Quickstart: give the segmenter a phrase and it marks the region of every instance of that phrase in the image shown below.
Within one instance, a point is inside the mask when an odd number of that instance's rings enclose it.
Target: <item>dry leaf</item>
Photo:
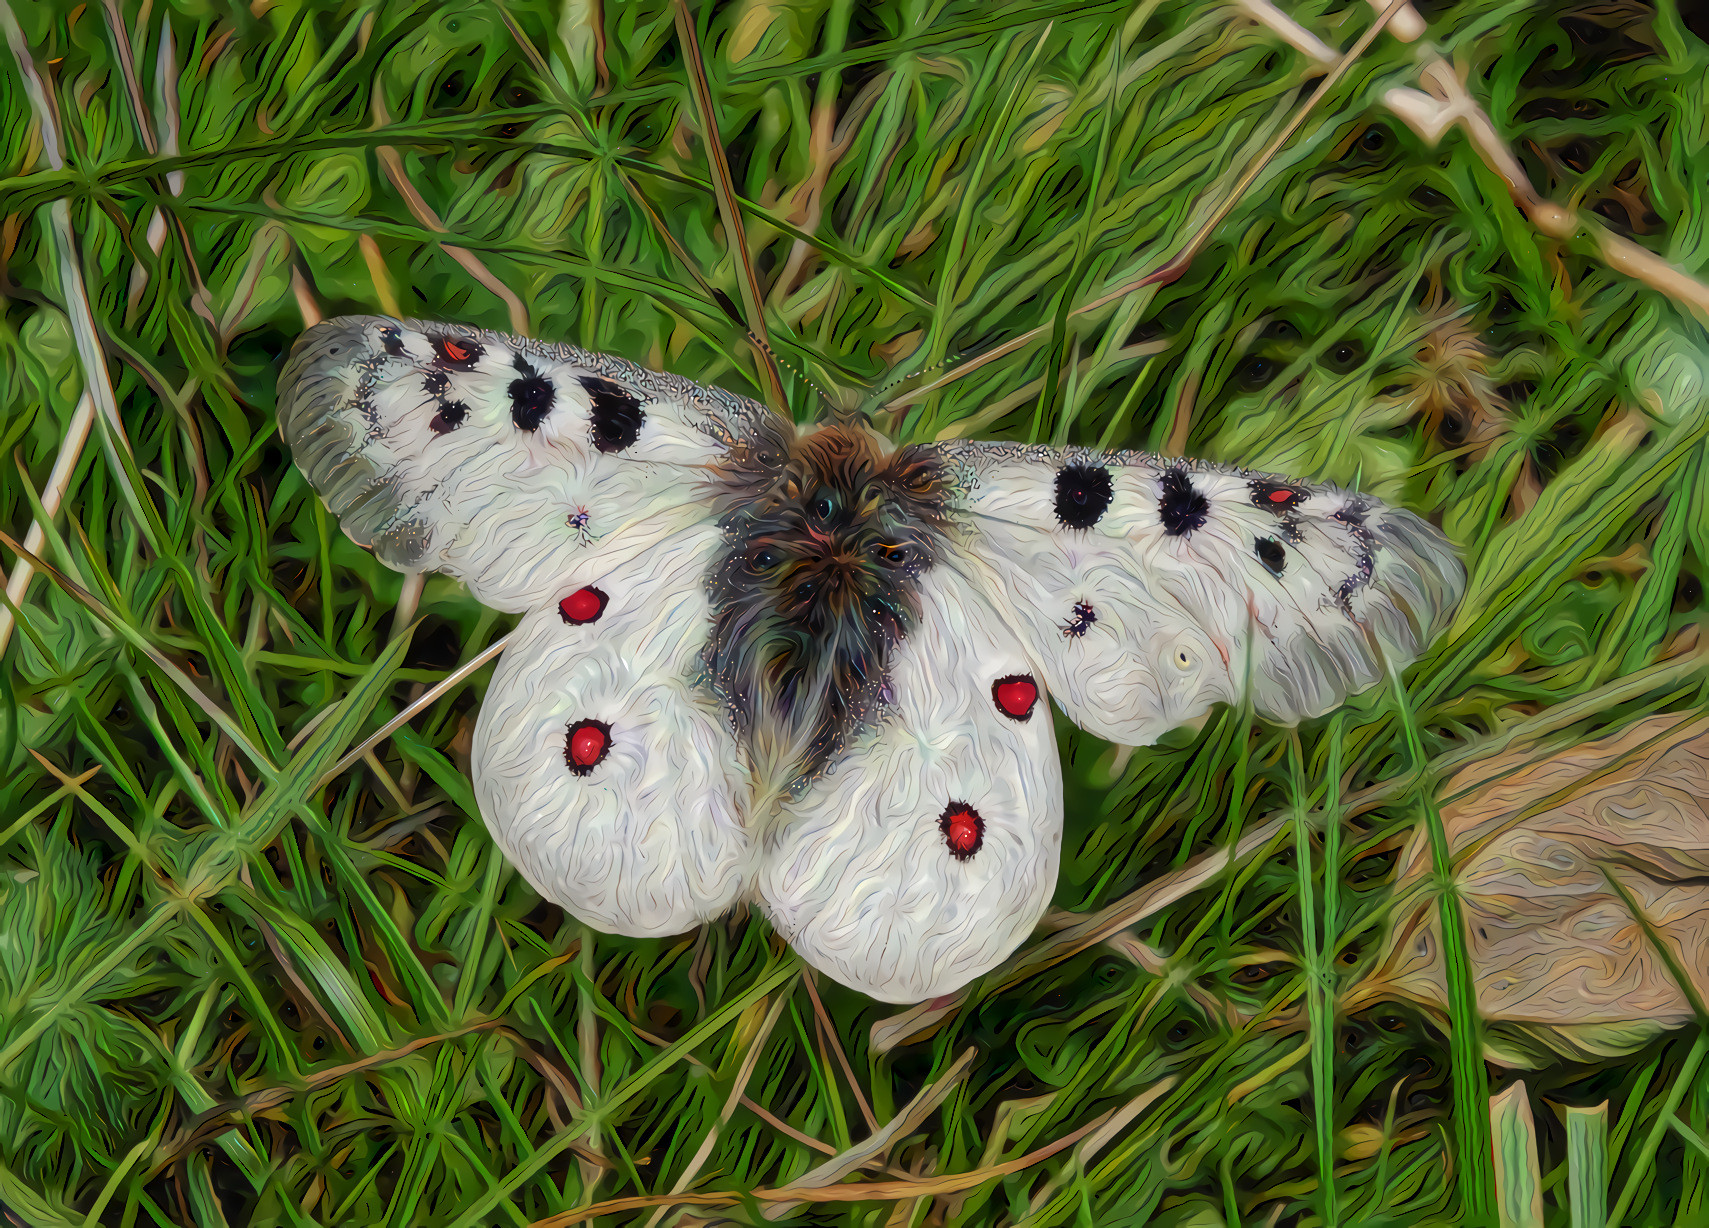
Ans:
[[[1702,995],[1709,996],[1709,716],[1675,713],[1642,719],[1615,735],[1547,755],[1519,750],[1474,763],[1455,775],[1443,789],[1442,819],[1452,848],[1489,1058],[1505,1065],[1533,1067],[1556,1055],[1587,1061],[1627,1053],[1693,1017],[1687,997],[1609,877],[1622,885]],[[1447,1027],[1447,998],[1428,836],[1421,823],[1401,856],[1389,933],[1376,971],[1346,994],[1342,1005],[1350,1011],[1397,999],[1411,1001]]]

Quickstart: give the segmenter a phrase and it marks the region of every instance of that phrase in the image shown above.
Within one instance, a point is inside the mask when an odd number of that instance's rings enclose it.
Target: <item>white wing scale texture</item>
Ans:
[[[736,440],[749,436],[766,410],[751,402],[591,352],[461,327],[370,317],[345,317],[316,325],[296,348],[282,376],[278,421],[296,459],[351,537],[400,570],[442,570],[464,581],[479,601],[518,614],[550,603],[577,559],[597,553],[604,564],[642,554],[679,529],[711,518],[708,470]]]
[[[1413,514],[1343,490],[1191,461],[988,443],[958,442],[939,446],[957,495],[961,536],[956,560],[1017,622],[1056,700],[1075,724],[1115,742],[1143,746],[1220,702],[1237,703],[1250,681],[1255,710],[1285,725],[1321,714],[1383,677],[1385,660],[1399,667],[1413,660],[1439,630],[1464,585],[1462,566],[1440,534]],[[1074,493],[1087,493],[1091,503],[1073,504]]]
[[[952,991],[998,964],[1031,932],[1054,890],[1061,843],[1062,787],[1050,707],[1031,678],[1027,656],[1012,631],[979,594],[950,568],[936,568],[922,581],[920,619],[891,661],[892,705],[886,721],[787,811],[761,865],[758,887],[765,911],[793,947],[814,966],[880,1000],[909,1003]],[[1023,717],[1004,715],[993,692],[1004,678],[1033,693]]]
[[[1137,746],[1247,691],[1259,712],[1285,724],[1319,714],[1419,654],[1460,597],[1464,571],[1440,533],[1412,514],[1345,491],[1190,461],[959,441],[934,446],[952,497],[946,556],[919,581],[920,618],[891,656],[883,717],[829,772],[773,815],[754,815],[743,750],[704,685],[700,661],[711,621],[706,578],[725,543],[715,521],[723,461],[737,446],[764,451],[779,427],[757,403],[600,354],[451,325],[348,316],[310,329],[282,374],[279,422],[299,464],[351,537],[400,570],[446,570],[489,606],[526,615],[496,670],[477,723],[472,772],[482,815],[503,851],[542,895],[600,930],[637,936],[674,935],[753,897],[805,960],[876,998],[904,1003],[950,992],[998,964],[1028,935],[1052,896],[1060,850],[1063,799],[1049,698],[1083,729]]]
[[[501,659],[479,712],[472,755],[473,781],[482,815],[499,846],[540,894],[600,930],[636,937],[678,934],[716,917],[750,893],[755,859],[743,822],[748,793],[737,745],[722,712],[694,685],[710,610],[702,581],[721,542],[715,526],[702,526],[679,533],[648,553],[606,570],[585,563],[571,583],[597,591],[604,606],[594,621],[569,623],[556,605],[526,615]],[[574,764],[568,740],[589,723],[594,763]]]

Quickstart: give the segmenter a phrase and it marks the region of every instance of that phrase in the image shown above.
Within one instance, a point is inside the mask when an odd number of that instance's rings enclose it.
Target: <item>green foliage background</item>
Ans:
[[[1421,812],[1403,710],[1381,688],[1301,731],[1301,785],[1290,785],[1289,734],[1230,711],[1131,756],[1059,724],[1070,797],[1058,909],[1093,911],[1299,802],[1348,824],[1340,851],[1256,858],[1125,935],[1014,979],[995,972],[935,1030],[881,1052],[870,1028],[897,1013],[821,980],[831,1045],[795,963],[758,917],[741,914],[670,943],[595,936],[538,900],[489,844],[464,773],[485,667],[330,781],[339,756],[507,629],[451,580],[428,578],[412,636],[394,618],[403,580],[346,540],[306,486],[274,431],[274,379],[304,312],[392,311],[564,339],[763,397],[671,6],[651,0],[508,4],[536,64],[493,3],[11,0],[63,133],[63,169],[50,166],[15,57],[0,67],[0,522],[22,539],[84,387],[62,255],[79,266],[131,453],[97,420],[42,553],[103,609],[43,576],[28,588],[0,673],[0,1205],[20,1224],[526,1224],[629,1195],[780,1188],[861,1139],[974,1048],[971,1072],[860,1181],[962,1173],[1015,1160],[1125,1107],[1119,1129],[941,1196],[807,1203],[794,1220],[845,1224],[1460,1224],[1487,1174],[1462,1182],[1441,1025],[1402,1005],[1333,1022],[1333,1064],[1303,1062],[1310,976],[1360,978],[1380,937],[1388,861]],[[1461,134],[1431,148],[1384,110],[1383,91],[1415,84],[1421,50],[1384,36],[1352,67],[1178,280],[1084,313],[1073,309],[1167,261],[1316,84],[1323,71],[1229,4],[1118,0],[747,0],[693,9],[790,409],[864,410],[897,439],[953,434],[1164,448],[1351,484],[1433,516],[1467,552],[1470,595],[1451,633],[1406,677],[1420,756],[1466,752],[1569,700],[1582,733],[1702,699],[1691,669],[1614,695],[1615,680],[1694,646],[1703,612],[1708,355],[1701,319],[1601,261],[1592,231],[1561,242],[1536,232]],[[1709,263],[1709,50],[1669,2],[1424,4],[1429,44],[1453,60],[1542,193],[1694,273]],[[1556,1102],[1613,1101],[1612,1188],[1631,1190],[1631,1223],[1694,1224],[1709,1216],[1709,1160],[1672,1132],[1648,1148],[1690,1037],[1599,1067],[1552,1063],[1529,1082]],[[1289,13],[1337,49],[1369,26],[1368,5],[1307,0]],[[1549,1220],[1561,1222],[1562,1128],[1538,1109]],[[1299,937],[1333,881],[1340,901],[1321,959]],[[922,384],[1031,329],[1034,340],[923,396]],[[1313,1139],[1319,1104],[1334,1124],[1334,1196],[1326,1200]],[[1688,1127],[1709,1133],[1707,1089],[1687,1085],[1673,1102]],[[758,1222],[754,1200],[669,1214]],[[54,202],[65,202],[76,250],[55,247]]]

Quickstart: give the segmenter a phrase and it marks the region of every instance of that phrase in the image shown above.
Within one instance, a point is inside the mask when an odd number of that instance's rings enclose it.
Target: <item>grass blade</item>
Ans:
[[[1494,1147],[1493,1156],[1500,1228],[1543,1228],[1542,1189],[1534,1118],[1524,1081],[1517,1081],[1489,1100],[1489,1115]]]
[[[1564,1112],[1567,1140],[1567,1196],[1571,1228],[1606,1228],[1608,1177],[1607,1131],[1608,1125],[1608,1101],[1592,1107],[1566,1106]]]
[[[1417,799],[1430,841],[1438,903],[1443,962],[1449,997],[1455,1135],[1463,1213],[1470,1223],[1487,1223],[1494,1209],[1494,1198],[1487,1082],[1473,974],[1454,871],[1453,857],[1435,797],[1433,784],[1404,683],[1391,666],[1390,677],[1395,706],[1404,733],[1417,790]]]

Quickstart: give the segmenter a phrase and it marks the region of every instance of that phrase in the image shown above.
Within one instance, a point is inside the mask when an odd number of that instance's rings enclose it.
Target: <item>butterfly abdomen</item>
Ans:
[[[728,547],[710,579],[715,624],[704,655],[711,681],[748,744],[758,778],[782,790],[808,780],[833,761],[876,717],[891,649],[907,635],[918,612],[918,579],[938,558],[945,511],[944,488],[934,460],[914,450],[895,451],[869,431],[831,425],[784,441],[772,464],[734,466],[724,492],[722,525]]]

